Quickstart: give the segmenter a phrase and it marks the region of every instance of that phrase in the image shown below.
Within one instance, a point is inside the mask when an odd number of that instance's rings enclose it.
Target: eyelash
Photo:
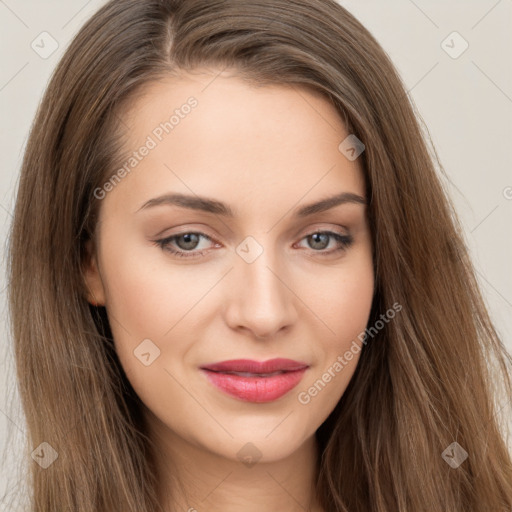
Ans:
[[[200,232],[189,231],[181,233],[162,239],[152,241],[163,250],[168,252],[175,256],[187,258],[195,258],[203,256],[206,251],[184,251],[171,248],[170,242],[179,237],[188,234],[192,234],[201,236],[213,242],[212,238],[205,234]],[[315,255],[317,254],[321,256],[329,256],[335,253],[348,249],[353,244],[353,237],[330,231],[322,231],[314,231],[304,236],[301,240],[309,237],[315,234],[325,234],[335,239],[340,245],[338,248],[327,251],[319,251],[311,250]]]

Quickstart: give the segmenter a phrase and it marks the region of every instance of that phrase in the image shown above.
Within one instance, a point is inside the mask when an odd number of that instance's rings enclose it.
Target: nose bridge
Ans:
[[[231,300],[228,318],[231,326],[237,328],[244,327],[252,331],[258,337],[271,335],[285,326],[294,322],[296,318],[296,312],[294,307],[293,294],[287,286],[287,274],[284,270],[283,255],[278,253],[278,249],[271,246],[271,236],[258,236],[258,241],[255,237],[249,236],[236,247],[235,271],[233,275],[234,283],[231,292]]]

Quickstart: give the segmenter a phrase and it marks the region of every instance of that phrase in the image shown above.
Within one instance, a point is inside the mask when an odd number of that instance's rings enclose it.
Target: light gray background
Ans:
[[[512,216],[512,0],[413,0],[340,0],[341,4],[356,16],[377,38],[395,63],[426,126],[449,178],[446,184],[463,223],[466,238],[491,315],[508,348],[512,350],[512,239],[510,227]],[[8,231],[20,165],[29,127],[50,75],[71,39],[85,21],[104,2],[99,0],[36,0],[0,0],[0,48],[2,63],[0,70],[1,139],[0,204],[0,227],[5,241]],[[4,255],[0,277],[2,337],[0,343],[0,510],[15,510],[14,506],[6,506],[7,499],[16,489],[18,467],[23,456],[23,418],[17,398],[12,351],[7,325],[5,262]],[[33,40],[40,41],[40,33],[47,31],[59,44],[58,50],[45,60],[30,47]],[[470,45],[456,60],[447,54],[441,43],[456,30]],[[452,52],[460,48],[461,40],[449,38],[445,44],[453,47]],[[510,408],[504,407],[502,413],[510,414]]]

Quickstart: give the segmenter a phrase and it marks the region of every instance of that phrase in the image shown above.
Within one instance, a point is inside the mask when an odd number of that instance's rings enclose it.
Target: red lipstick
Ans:
[[[298,385],[309,365],[305,363],[283,358],[278,358],[261,362],[243,359],[225,361],[204,366],[200,369],[205,373],[210,383],[231,396],[246,401],[260,403],[274,401],[282,396]]]

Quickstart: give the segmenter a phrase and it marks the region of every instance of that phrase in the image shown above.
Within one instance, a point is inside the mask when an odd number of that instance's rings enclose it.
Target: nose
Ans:
[[[275,337],[279,332],[291,327],[296,321],[298,317],[297,306],[297,298],[293,291],[293,285],[290,281],[290,272],[286,272],[286,265],[283,261],[278,266],[275,258],[271,256],[270,250],[265,249],[261,255],[254,261],[249,263],[237,255],[234,268],[230,276],[226,314],[226,321],[231,328],[238,331],[245,331],[249,333],[255,338],[261,340]]]

